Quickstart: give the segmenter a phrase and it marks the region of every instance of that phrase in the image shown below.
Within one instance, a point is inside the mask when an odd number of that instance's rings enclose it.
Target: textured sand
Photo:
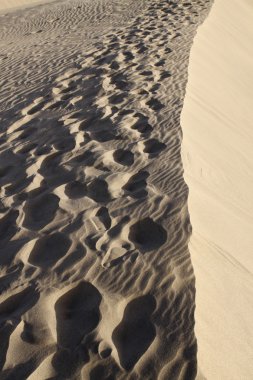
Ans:
[[[204,24],[200,27],[192,48],[189,69],[189,79],[182,117],[185,178],[190,190],[189,201],[189,208],[193,232],[189,248],[191,253],[196,279],[196,334],[198,341],[198,358],[201,371],[206,379],[239,380],[249,380],[253,378],[253,276],[253,262],[252,258],[253,238],[252,228],[253,222],[253,131],[252,127],[253,113],[252,101],[253,97],[253,77],[252,73],[253,61],[253,31],[252,24],[253,2],[245,0],[216,0],[209,16]]]
[[[0,158],[1,213],[0,226],[0,346],[1,379],[87,379],[96,380],[129,379],[190,380],[196,377],[196,340],[194,332],[195,282],[188,246],[191,230],[187,205],[188,190],[183,177],[180,117],[184,99],[190,50],[197,27],[205,18],[211,6],[210,1],[159,1],[80,0],[59,2],[4,14],[0,21],[0,47],[1,51],[0,86],[1,133]]]

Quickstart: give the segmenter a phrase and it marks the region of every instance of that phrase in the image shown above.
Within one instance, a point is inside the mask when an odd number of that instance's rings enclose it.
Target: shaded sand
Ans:
[[[180,117],[185,91],[189,53],[197,27],[204,19],[211,6],[210,1],[117,1],[96,0],[92,1],[65,1],[9,14],[1,18],[0,35],[1,60],[0,79],[1,138],[0,155],[1,216],[0,223],[0,345],[1,379],[69,379],[98,380],[129,379],[190,380],[196,377],[196,341],[194,331],[195,283],[188,246],[191,229],[187,207],[188,189],[182,176]]]
[[[189,70],[189,82],[182,116],[185,177],[190,190],[189,207],[193,232],[190,247],[196,279],[196,334],[198,341],[198,358],[200,368],[205,378],[210,379],[235,380],[239,379],[248,380],[253,378],[252,348],[253,344],[253,263],[252,259],[253,237],[252,229],[253,221],[253,155],[252,150],[253,132],[252,128],[253,112],[252,104],[253,94],[253,77],[252,73],[253,55],[253,34],[252,21],[253,5],[250,1],[216,0],[207,20],[199,29],[192,49]]]

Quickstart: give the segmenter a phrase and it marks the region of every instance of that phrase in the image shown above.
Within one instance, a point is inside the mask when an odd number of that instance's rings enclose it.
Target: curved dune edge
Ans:
[[[252,349],[253,339],[252,319],[253,311],[253,295],[252,278],[253,264],[251,252],[253,245],[252,222],[253,209],[252,194],[253,187],[252,122],[253,117],[252,98],[253,79],[252,70],[253,47],[252,42],[253,35],[252,18],[253,5],[250,1],[224,0],[216,0],[208,19],[198,30],[191,53],[187,91],[181,120],[184,134],[183,147],[183,159],[185,171],[185,178],[190,190],[189,205],[193,234],[190,245],[190,250],[196,277],[196,334],[198,342],[198,362],[201,373],[198,379],[253,379]]]

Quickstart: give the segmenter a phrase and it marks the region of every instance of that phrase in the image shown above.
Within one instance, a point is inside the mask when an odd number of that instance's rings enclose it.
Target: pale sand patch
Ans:
[[[197,297],[196,302],[196,333],[198,341],[198,358],[200,368],[207,379],[238,380],[253,379],[252,347],[253,343],[252,323],[253,307],[253,283],[252,279],[253,265],[252,255],[253,241],[252,227],[253,221],[253,202],[252,198],[253,186],[253,158],[252,149],[253,133],[252,126],[253,114],[252,99],[253,77],[252,73],[253,55],[253,34],[252,19],[253,5],[251,1],[225,0],[216,0],[210,15],[206,22],[200,27],[191,52],[188,87],[182,117],[184,136],[184,148],[183,155],[186,181],[190,190],[189,207],[193,231],[190,247],[196,276]]]
[[[56,0],[0,0],[0,12],[4,11],[2,10],[7,10],[20,8],[25,6],[31,6],[51,2]]]

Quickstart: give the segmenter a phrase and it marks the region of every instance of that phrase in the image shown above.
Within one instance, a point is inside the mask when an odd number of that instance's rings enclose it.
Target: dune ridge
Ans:
[[[0,183],[1,187],[0,254],[0,335],[3,343],[0,350],[1,378],[38,379],[147,379],[172,380],[195,379],[197,370],[196,341],[194,331],[195,281],[188,245],[191,229],[187,205],[188,190],[183,177],[180,118],[184,98],[190,49],[198,25],[203,21],[211,7],[212,1],[112,1],[98,0],[55,3],[5,15],[1,24],[1,107]]]
[[[253,207],[252,196],[253,188],[252,119],[253,77],[252,73],[253,53],[252,42],[253,36],[252,19],[253,6],[250,1],[224,0],[216,0],[210,14],[205,22],[199,29],[192,48],[189,69],[189,80],[181,119],[184,136],[183,143],[183,159],[186,181],[189,187],[189,209],[193,231],[193,235],[189,246],[196,276],[196,334],[198,342],[198,356],[199,366],[202,373],[199,378],[230,380],[249,380],[253,378],[252,352],[253,343],[252,326],[253,304],[252,251],[253,243],[252,224]]]

